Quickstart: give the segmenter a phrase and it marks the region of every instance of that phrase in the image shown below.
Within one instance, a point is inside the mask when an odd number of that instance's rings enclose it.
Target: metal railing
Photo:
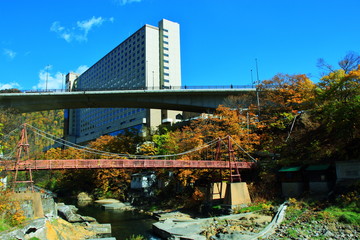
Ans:
[[[177,86],[160,87],[162,86],[132,87],[103,87],[99,88],[91,87],[76,87],[71,90],[65,89],[39,89],[25,90],[11,89],[1,90],[0,93],[37,93],[54,92],[58,92],[81,91],[102,91],[121,90],[125,90],[123,91],[130,90],[190,90],[213,89],[253,89],[257,87],[254,85],[234,85],[230,84],[232,85],[225,85],[203,86],[193,86],[189,85]]]

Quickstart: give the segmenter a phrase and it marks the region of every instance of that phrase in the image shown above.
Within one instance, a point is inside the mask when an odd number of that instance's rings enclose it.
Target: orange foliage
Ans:
[[[180,130],[170,133],[170,139],[166,146],[169,149],[174,153],[184,152],[193,149],[213,140],[219,138],[223,139],[227,136],[231,137],[233,141],[233,145],[237,155],[243,157],[243,153],[236,145],[240,146],[248,152],[254,151],[255,146],[259,144],[259,137],[252,131],[258,127],[258,121],[255,120],[256,116],[252,113],[249,114],[249,121],[247,121],[247,117],[237,111],[223,106],[219,106],[214,115],[201,118],[194,121],[189,125]],[[194,160],[199,159],[204,159],[208,158],[207,155],[215,153],[215,147],[211,147],[210,149],[208,148],[203,151],[198,151],[188,154],[181,158]]]
[[[262,111],[268,109],[272,111],[272,112],[277,110],[291,112],[296,113],[302,110],[308,109],[313,101],[315,96],[314,92],[315,88],[315,84],[304,74],[293,75],[283,74],[278,74],[270,80],[266,80],[261,83],[259,87],[264,93],[261,100],[262,105],[266,104],[266,109],[262,108]]]
[[[23,211],[21,210],[20,205],[18,201],[13,200],[12,196],[12,192],[8,190],[1,190],[0,193],[0,218],[3,222],[7,222],[10,226],[15,226],[20,224],[24,222],[25,220],[25,216],[23,215]]]
[[[252,152],[259,143],[259,137],[254,131],[260,126],[256,116],[251,112],[248,113],[248,117],[238,111],[223,106],[219,106],[215,113],[198,119],[191,122],[190,125],[169,133],[170,136],[163,147],[170,153],[182,153],[200,147],[213,140],[219,139],[224,139],[222,145],[221,151],[223,152],[221,160],[228,160],[228,149],[223,145],[227,145],[227,141],[225,137],[230,136],[235,151],[234,153],[238,159],[249,160],[249,157],[245,154],[243,150],[247,152]],[[177,178],[183,186],[188,186],[203,178],[221,179],[221,171],[198,170],[196,169],[181,169],[177,171]],[[214,159],[216,152],[216,146],[215,144],[210,147],[187,153],[179,157],[181,160],[199,160]]]

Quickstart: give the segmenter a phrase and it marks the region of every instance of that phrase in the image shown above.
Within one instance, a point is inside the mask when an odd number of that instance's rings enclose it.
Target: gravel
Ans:
[[[291,223],[284,223],[279,226],[275,231],[275,233],[267,238],[266,239],[272,240],[285,238],[290,239],[324,239],[329,240],[342,239],[340,240],[360,239],[360,227],[338,223],[328,223],[321,221],[314,221],[308,222],[296,221]]]

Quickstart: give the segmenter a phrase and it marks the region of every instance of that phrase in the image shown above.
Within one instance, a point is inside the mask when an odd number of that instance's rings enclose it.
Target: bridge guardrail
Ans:
[[[189,90],[194,89],[192,90],[207,89],[251,89],[256,88],[256,85],[234,85],[230,84],[232,85],[226,85],[204,86],[193,86],[189,85],[177,86],[161,87],[157,86],[153,86],[133,88],[118,87],[104,88],[81,87],[75,88],[71,90],[65,89],[35,89],[29,90],[9,89],[1,90],[0,93],[36,93],[57,92],[62,93],[60,92],[79,91],[99,91],[122,90],[166,90],[170,89],[177,90],[183,90],[187,89]]]

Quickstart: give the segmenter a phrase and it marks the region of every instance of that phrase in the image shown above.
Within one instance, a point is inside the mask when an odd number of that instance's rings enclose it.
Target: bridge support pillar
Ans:
[[[229,182],[231,183],[227,183],[226,191],[225,195],[224,204],[229,205],[232,207],[230,208],[235,208],[240,205],[243,204],[251,203],[251,201],[248,189],[246,182],[237,182],[233,183]]]

